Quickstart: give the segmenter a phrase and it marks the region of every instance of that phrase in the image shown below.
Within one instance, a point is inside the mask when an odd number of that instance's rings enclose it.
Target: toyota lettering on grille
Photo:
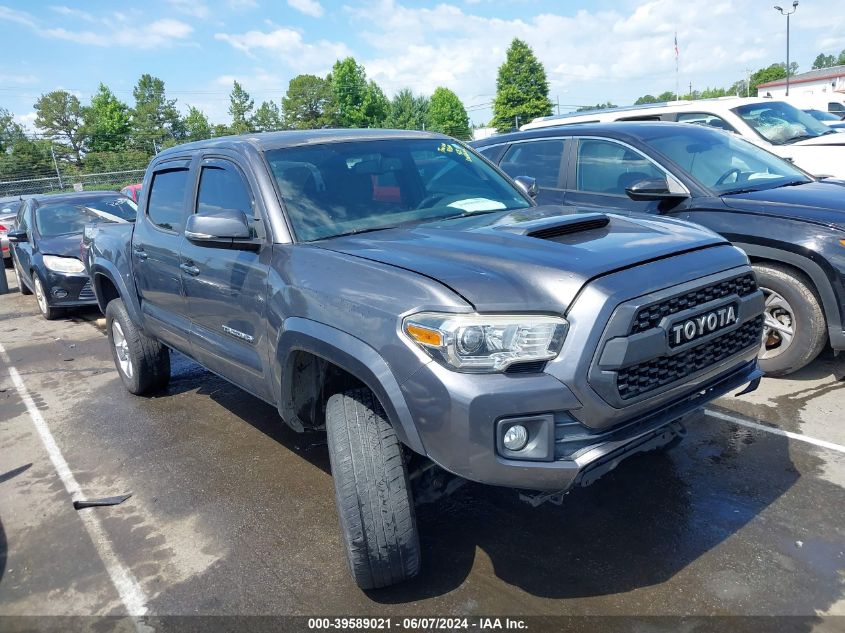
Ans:
[[[737,304],[730,304],[700,314],[685,320],[674,323],[669,329],[669,343],[672,348],[695,340],[723,329],[737,322]]]

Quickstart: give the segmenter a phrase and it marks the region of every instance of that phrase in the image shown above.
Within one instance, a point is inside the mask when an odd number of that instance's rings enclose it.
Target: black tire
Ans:
[[[23,295],[32,295],[32,290],[27,287],[20,274],[18,268],[17,263],[13,261],[13,267],[19,291]]]
[[[59,318],[64,314],[64,310],[50,305],[49,300],[49,294],[47,293],[46,286],[41,279],[37,271],[33,270],[31,274],[38,307],[43,317],[47,320],[55,320]]]
[[[136,395],[142,395],[161,390],[166,387],[170,379],[170,356],[169,349],[157,340],[147,336],[137,328],[130,318],[121,299],[113,299],[106,307],[106,330],[116,368],[127,390]],[[116,345],[117,336],[123,336],[125,344]],[[126,358],[121,358],[120,353],[125,353]],[[125,364],[127,359],[130,365]]]
[[[769,337],[765,333],[758,364],[769,376],[784,376],[802,368],[815,359],[823,349],[828,339],[826,321],[822,307],[810,281],[804,274],[794,269],[773,264],[757,264],[753,266],[759,285],[767,296],[766,323],[772,323],[773,314],[779,314],[781,323],[791,324],[792,341],[779,352],[784,340],[775,329]],[[782,303],[773,293],[786,301]],[[781,306],[773,306],[773,299]]]
[[[402,447],[379,402],[368,389],[360,388],[331,396],[327,402],[326,421],[329,453],[340,523],[351,573],[361,589],[374,589],[398,583],[417,575],[420,564],[420,550],[413,504]]]

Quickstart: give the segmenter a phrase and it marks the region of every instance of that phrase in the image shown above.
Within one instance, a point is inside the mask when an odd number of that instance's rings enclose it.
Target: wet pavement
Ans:
[[[789,379],[765,379],[757,393],[716,402],[717,417],[704,414],[690,424],[688,438],[671,452],[636,456],[589,488],[567,494],[561,506],[529,507],[508,490],[469,484],[446,500],[417,509],[424,561],[420,576],[401,586],[367,593],[357,589],[349,576],[341,546],[324,437],[317,434],[297,435],[282,425],[274,409],[178,356],[168,392],[151,398],[133,397],[120,384],[96,311],[80,311],[52,323],[40,318],[33,297],[0,295],[0,340],[85,496],[92,498],[133,493],[123,505],[75,511],[3,361],[0,369],[0,615],[120,615],[125,606],[79,514],[94,512],[117,559],[137,580],[149,614],[158,615],[640,615],[799,615],[800,630],[842,630],[845,619],[816,617],[827,614],[845,615],[845,453],[742,425],[747,420],[839,445],[845,445],[845,361],[828,354]]]

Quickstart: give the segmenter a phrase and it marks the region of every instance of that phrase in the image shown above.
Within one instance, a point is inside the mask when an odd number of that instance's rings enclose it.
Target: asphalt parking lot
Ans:
[[[15,293],[0,297],[0,393],[0,613],[7,615],[108,615],[270,615],[730,615],[795,616],[800,630],[843,630],[845,611],[845,361],[828,353],[790,379],[765,379],[757,393],[720,400],[711,412],[692,422],[687,439],[671,452],[634,457],[592,487],[571,492],[560,506],[528,507],[509,491],[470,484],[443,502],[418,508],[424,566],[420,576],[401,586],[365,593],[356,588],[345,567],[324,438],[288,432],[272,408],[182,358],[175,360],[170,390],[156,398],[134,398],[119,382],[96,311],[79,311],[53,323],[40,318],[34,299]],[[72,499],[107,497],[132,492],[121,506],[74,510]],[[57,472],[57,456],[68,472]],[[69,495],[68,480],[79,486]]]

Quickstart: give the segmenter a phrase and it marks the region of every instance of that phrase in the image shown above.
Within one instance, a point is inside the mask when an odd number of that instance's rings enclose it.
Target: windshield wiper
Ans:
[[[397,226],[384,226],[382,227],[377,227],[365,228],[357,229],[346,232],[328,236],[318,239],[330,239],[361,234],[397,228]]]
[[[433,219],[429,220],[429,222],[436,222],[445,221],[464,218],[472,216],[478,216],[507,211],[507,209],[494,209],[496,210],[471,211],[466,211],[462,213]]]
[[[793,144],[799,141],[804,140],[815,138],[822,135],[803,134],[796,136],[792,137],[783,142],[786,144]]]

